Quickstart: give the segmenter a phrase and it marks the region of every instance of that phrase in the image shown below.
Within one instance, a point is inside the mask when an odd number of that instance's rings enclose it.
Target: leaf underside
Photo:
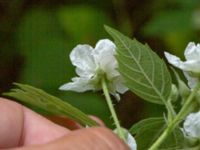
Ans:
[[[164,119],[162,118],[147,118],[149,119],[145,119],[134,125],[132,127],[130,130],[130,133],[134,135],[137,142],[138,148],[138,150],[146,150],[151,146],[164,130],[166,127],[166,123]],[[181,149],[183,145],[183,142],[184,138],[182,132],[179,130],[181,129],[175,129],[173,133],[169,135],[159,148],[159,150],[174,150]]]
[[[124,78],[126,86],[133,92],[145,100],[149,101],[150,102],[160,104],[164,104],[168,97],[170,93],[171,89],[171,77],[166,65],[163,60],[159,58],[159,57],[156,53],[152,51],[148,45],[144,45],[139,42],[135,39],[133,40],[125,36],[119,32],[107,26],[105,26],[105,28],[110,35],[114,38],[115,43],[117,47],[117,52],[116,56],[119,66],[119,70],[121,74]]]
[[[92,126],[93,126],[97,125],[95,121],[91,119],[84,113],[78,109],[74,107],[66,102],[63,101],[58,98],[47,93],[40,89],[27,85],[16,83],[14,84],[19,88],[13,89],[8,93],[4,93],[3,95],[17,100],[17,101],[25,103],[25,105],[32,106],[42,110],[50,114],[55,115],[65,116],[83,125]]]

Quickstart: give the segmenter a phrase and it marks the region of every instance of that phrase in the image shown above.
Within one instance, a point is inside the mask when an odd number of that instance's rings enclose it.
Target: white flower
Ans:
[[[195,45],[195,43],[194,42],[190,42],[186,48],[184,53],[186,60],[187,61],[182,61],[176,56],[170,54],[166,52],[165,51],[165,56],[167,59],[169,63],[182,70],[183,70],[184,74],[188,81],[188,85],[193,89],[199,81],[200,73],[200,44]]]
[[[135,140],[133,136],[128,132],[127,139],[126,144],[127,142],[127,144],[130,148],[132,150],[137,150],[137,145]]]
[[[89,45],[83,44],[85,45],[77,45],[72,51],[70,55],[70,58],[73,65],[76,66],[76,72],[78,76],[79,77],[76,77],[72,78],[72,82],[63,85],[58,89],[63,90],[69,90],[79,92],[84,92],[90,90],[101,90],[101,81],[103,77],[108,81],[108,85],[109,91],[112,95],[116,96],[119,100],[119,94],[116,93],[120,93],[122,94],[128,90],[128,88],[123,85],[123,81],[122,78],[117,69],[118,65],[115,56],[115,48],[116,48],[115,44],[111,41],[107,39],[104,39],[99,41],[98,42],[95,47],[96,48],[93,48]]]
[[[127,129],[123,128],[121,128],[122,131],[125,137],[125,143],[129,146],[130,150],[137,150],[137,144],[135,139]],[[117,129],[116,129],[112,131],[115,132],[113,133],[117,134]]]
[[[187,116],[185,122],[183,124],[183,130],[185,133],[187,135],[194,138],[199,138],[200,140],[200,111],[196,113],[192,113]]]

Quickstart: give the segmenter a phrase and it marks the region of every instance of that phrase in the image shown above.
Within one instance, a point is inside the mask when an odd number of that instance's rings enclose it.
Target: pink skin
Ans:
[[[104,127],[82,128],[77,129],[73,131],[58,125],[52,122],[36,113],[25,107],[15,102],[0,98],[0,149],[21,150],[53,150],[57,149],[62,150],[129,150],[129,148],[108,129]],[[78,126],[75,127],[78,128]]]

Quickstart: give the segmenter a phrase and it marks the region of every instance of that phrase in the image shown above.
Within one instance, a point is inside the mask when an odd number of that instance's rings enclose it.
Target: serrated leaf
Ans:
[[[55,115],[60,115],[65,116],[80,123],[80,124],[90,126],[94,126],[98,124],[94,121],[95,120],[90,119],[87,115],[78,109],[74,107],[66,102],[63,101],[58,98],[47,93],[40,89],[27,85],[16,83],[15,85],[19,88],[13,89],[8,93],[4,93],[3,95],[13,98],[20,102],[36,107],[49,113]]]
[[[164,119],[162,118],[147,118],[149,119],[145,119],[132,126],[131,130],[130,128],[130,133],[134,135],[138,146],[138,150],[146,150],[151,146],[164,130],[166,127],[166,123]],[[175,129],[173,133],[167,137],[167,138],[159,148],[159,150],[165,150],[169,149],[173,150],[181,148],[183,143],[184,139],[182,132],[181,133],[180,129]]]
[[[168,70],[166,65],[163,60],[159,58],[157,54],[152,51],[148,45],[144,45],[139,42],[135,39],[133,40],[125,36],[116,30],[109,27],[105,26],[107,32],[114,38],[116,46],[117,46],[117,55],[116,55],[119,65],[119,70],[123,77],[124,77],[127,87],[136,94],[145,100],[146,100],[153,103],[162,104],[166,103],[166,101],[170,93],[171,89],[171,77]]]

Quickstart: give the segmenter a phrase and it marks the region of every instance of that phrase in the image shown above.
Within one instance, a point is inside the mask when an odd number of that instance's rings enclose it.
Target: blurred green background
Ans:
[[[93,45],[100,39],[105,38],[110,38],[103,28],[104,24],[111,26],[131,37],[135,37],[142,42],[147,42],[159,55],[163,56],[163,51],[171,51],[171,53],[178,55],[183,58],[183,52],[188,42],[192,41],[199,42],[200,30],[200,0],[170,0],[166,1],[160,0],[110,0],[112,1],[103,0],[99,1],[95,0],[6,0],[0,0],[0,93],[7,91],[12,87],[12,83],[17,82],[29,84],[45,90],[50,93],[63,99],[87,113],[95,115],[101,118],[109,125],[111,121],[110,116],[101,92],[96,93],[92,92],[83,93],[67,92],[59,91],[58,87],[67,82],[75,75],[74,69],[69,59],[69,54],[73,47],[81,43],[85,43]],[[155,105],[142,101],[138,97],[128,91],[122,97],[121,101],[115,105],[122,124],[126,127],[130,127],[132,123],[137,121],[142,118],[150,116],[158,116],[163,115],[163,107],[159,108]]]

